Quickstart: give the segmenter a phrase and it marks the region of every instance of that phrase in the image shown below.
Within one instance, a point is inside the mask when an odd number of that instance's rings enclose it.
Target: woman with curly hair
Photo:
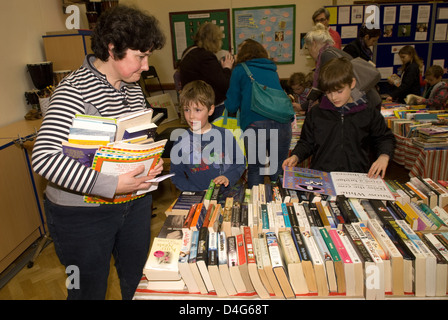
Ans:
[[[117,195],[148,189],[152,183],[146,182],[162,172],[162,162],[146,176],[138,177],[144,170],[143,166],[125,174],[113,175],[98,172],[63,153],[62,142],[67,141],[72,120],[76,114],[110,117],[116,117],[147,108],[145,98],[138,82],[142,71],[148,70],[148,58],[154,51],[164,47],[165,38],[155,18],[136,9],[124,6],[118,6],[102,13],[92,35],[92,45],[93,55],[88,55],[80,68],[62,80],[54,92],[34,146],[32,161],[34,171],[49,181],[46,191],[45,208],[49,230],[59,259],[65,267],[76,266],[78,281],[68,287],[68,299],[96,300],[105,298],[112,254],[120,281],[122,299],[132,299],[141,277],[149,249],[152,197],[149,193],[138,199],[125,203],[112,205],[87,203],[83,201],[85,195],[92,195],[110,199]]]

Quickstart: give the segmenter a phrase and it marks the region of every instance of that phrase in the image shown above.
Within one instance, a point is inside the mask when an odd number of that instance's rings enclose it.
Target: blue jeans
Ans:
[[[79,270],[79,282],[73,281],[73,285],[68,286],[68,300],[101,300],[105,299],[111,259],[113,254],[120,284],[123,301],[132,299],[139,282],[142,278],[144,265],[146,261],[150,243],[150,232],[152,201],[152,196],[148,194],[142,198],[127,203],[110,205],[101,205],[97,207],[69,207],[56,205],[47,199],[45,201],[45,209],[49,231],[55,245],[56,252],[61,262],[66,268],[70,266]],[[75,272],[68,272],[68,280],[76,276]]]
[[[251,123],[244,132],[244,140],[248,162],[248,188],[252,188],[253,185],[264,184],[264,175],[269,175],[271,181],[276,181],[278,176],[282,174],[282,162],[288,157],[292,134],[291,123],[284,124],[271,120],[265,120]]]

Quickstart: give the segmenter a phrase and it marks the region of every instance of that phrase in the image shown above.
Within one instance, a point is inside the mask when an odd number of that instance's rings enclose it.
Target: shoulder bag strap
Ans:
[[[251,80],[251,81],[255,81],[255,79],[254,79],[252,74],[246,64],[244,62],[242,63],[241,64],[245,70],[248,76]]]

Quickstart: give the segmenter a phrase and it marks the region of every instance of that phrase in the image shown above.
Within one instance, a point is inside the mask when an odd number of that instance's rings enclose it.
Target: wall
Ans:
[[[26,102],[24,93],[34,88],[26,68],[27,64],[45,61],[45,56],[43,48],[42,35],[49,31],[61,31],[66,29],[65,21],[68,16],[63,13],[61,0],[17,0],[13,1],[0,1],[0,28],[4,45],[0,65],[0,127],[23,119],[24,115],[32,108]],[[119,0],[124,4],[132,4],[155,15],[160,21],[162,27],[167,37],[167,43],[165,48],[151,56],[150,63],[155,66],[163,83],[173,83],[172,76],[174,72],[172,60],[169,18],[169,12],[174,11],[204,10],[229,8],[231,13],[232,8],[252,7],[273,5],[296,4],[296,35],[307,32],[312,26],[311,15],[318,7],[336,4],[331,0],[274,0],[223,0],[219,2],[212,2],[208,0],[165,0],[161,2],[142,0]],[[280,65],[277,70],[281,78],[287,78],[292,72],[299,71],[308,72],[312,66],[312,62],[300,51],[300,43],[296,41],[296,56],[294,65]],[[81,29],[86,29],[88,25],[85,16],[85,7],[81,4]]]
[[[0,25],[1,35],[3,45],[2,54],[2,58],[0,62],[0,95],[1,99],[0,106],[0,127],[22,119],[31,107],[26,105],[25,92],[30,90],[34,87],[27,71],[26,65],[30,63],[35,63],[45,61],[42,39],[42,35],[47,31],[56,30],[63,30],[65,27],[65,18],[62,11],[62,1],[58,0],[17,0],[13,1],[0,1],[0,10],[1,14]]]

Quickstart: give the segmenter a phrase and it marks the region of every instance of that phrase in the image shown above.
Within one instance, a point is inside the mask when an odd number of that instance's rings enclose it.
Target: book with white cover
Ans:
[[[149,255],[145,264],[143,272],[148,280],[177,280],[181,279],[178,268],[178,262],[180,250],[182,243],[182,239],[170,239],[155,237]]]
[[[425,296],[435,296],[436,286],[436,258],[414,231],[410,227],[405,221],[401,220],[397,220],[397,223],[403,231],[413,243],[422,255],[425,262],[425,272],[422,276],[425,287],[419,292]],[[416,289],[416,297],[417,295],[417,287]]]
[[[200,291],[198,286],[195,280],[192,272],[188,262],[189,257],[190,253],[192,232],[191,230],[184,230],[182,233],[182,243],[180,251],[178,265],[179,271],[185,284],[187,288],[190,293],[199,293]]]
[[[296,295],[308,294],[309,292],[306,280],[304,276],[303,270],[300,258],[296,249],[292,236],[291,232],[287,231],[279,231],[278,237],[279,243],[283,253],[284,258],[291,284]]]
[[[371,239],[366,235],[365,230],[366,228],[364,223],[352,223],[353,229],[358,235],[363,244],[373,261],[372,267],[366,266],[365,264],[365,274],[366,278],[365,285],[366,298],[368,299],[370,298],[366,296],[369,291],[372,295],[370,299],[385,299],[385,271],[383,258],[379,255],[375,247],[374,241],[377,241]]]
[[[437,263],[436,286],[436,296],[446,296],[448,291],[448,252],[445,246],[438,240],[434,234],[430,233],[425,233],[423,236],[430,242],[437,252],[438,252],[442,260]]]
[[[227,250],[227,241],[225,232],[222,231],[218,233],[218,263],[220,275],[227,292],[229,296],[238,294],[233,284],[229,269],[228,263]]]
[[[335,271],[334,264],[331,254],[328,247],[324,240],[320,231],[320,228],[316,227],[312,227],[311,230],[317,247],[323,262],[325,272],[327,277],[328,287],[330,293],[334,293],[338,291]]]
[[[338,233],[342,242],[352,261],[354,267],[355,283],[355,296],[362,296],[364,292],[364,280],[363,267],[362,262],[352,244],[343,230],[338,230]]]
[[[313,264],[317,286],[319,296],[329,296],[329,290],[328,286],[327,277],[323,261],[319,252],[319,250],[311,233],[311,231],[303,231],[302,233],[305,244],[309,251]]]

